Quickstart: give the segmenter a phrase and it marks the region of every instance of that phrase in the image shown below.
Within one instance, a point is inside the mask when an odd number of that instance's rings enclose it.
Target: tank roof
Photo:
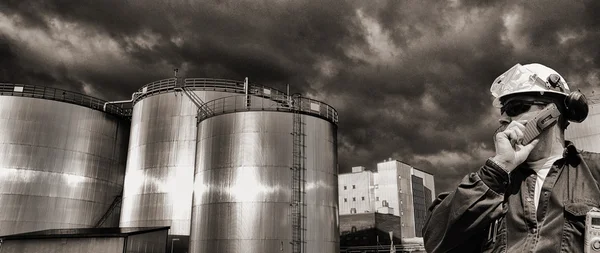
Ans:
[[[83,94],[62,89],[49,87],[24,84],[4,83],[0,83],[0,96],[7,96],[22,97],[43,99],[64,102],[82,106],[96,110],[103,111],[104,105],[107,101]],[[106,108],[107,113],[119,116],[127,116],[131,114],[130,109],[126,109],[110,103]]]
[[[134,104],[146,97],[159,94],[180,91],[186,92],[190,90],[213,91],[232,93],[232,96],[220,98],[210,101],[199,101],[201,104],[199,121],[216,115],[241,111],[283,111],[294,112],[323,118],[335,124],[338,124],[338,115],[336,110],[326,103],[297,95],[291,96],[283,92],[273,88],[254,84],[248,84],[248,95],[256,97],[261,97],[271,101],[267,106],[264,102],[259,105],[247,105],[244,103],[235,103],[239,98],[246,95],[245,83],[241,81],[223,79],[203,78],[170,78],[153,82],[145,85],[134,94],[133,99]],[[226,107],[222,106],[231,101],[233,106]],[[210,108],[219,108],[217,111]]]

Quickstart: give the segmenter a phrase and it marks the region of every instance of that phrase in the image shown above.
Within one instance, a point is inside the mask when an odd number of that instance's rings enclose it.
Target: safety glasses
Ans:
[[[529,111],[532,105],[537,105],[544,106],[548,104],[549,103],[538,101],[526,101],[520,100],[518,101],[512,101],[501,107],[501,114],[506,112],[506,115],[510,117],[514,117],[526,112]]]

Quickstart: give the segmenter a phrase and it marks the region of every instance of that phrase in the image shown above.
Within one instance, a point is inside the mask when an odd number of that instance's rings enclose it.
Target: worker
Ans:
[[[495,79],[490,89],[494,99],[493,105],[501,109],[500,127],[494,135],[495,152],[478,171],[466,175],[453,192],[440,194],[429,209],[429,214],[423,230],[425,248],[428,253],[454,252],[584,252],[585,224],[586,214],[600,206],[600,193],[598,181],[600,177],[600,154],[579,150],[570,142],[564,140],[564,131],[571,122],[581,122],[587,117],[588,109],[586,98],[579,91],[571,92],[564,78],[554,70],[541,64],[517,64]],[[557,114],[543,114],[552,110]],[[539,120],[541,114],[548,115]],[[534,136],[533,142],[526,141]]]

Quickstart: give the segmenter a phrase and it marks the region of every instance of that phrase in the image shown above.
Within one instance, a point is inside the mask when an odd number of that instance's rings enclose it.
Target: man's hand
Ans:
[[[539,140],[536,139],[526,145],[517,144],[522,140],[524,135],[523,132],[525,128],[524,123],[526,121],[512,121],[504,130],[496,133],[494,138],[496,154],[492,159],[496,164],[500,165],[503,169],[509,173],[526,160],[529,155],[538,142]]]

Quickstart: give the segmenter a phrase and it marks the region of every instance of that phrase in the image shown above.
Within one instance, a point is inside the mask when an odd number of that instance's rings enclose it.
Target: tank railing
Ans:
[[[236,81],[232,80],[222,79],[200,78],[186,78],[184,80],[185,86],[189,87],[208,88],[218,88],[227,89],[228,91],[232,91],[236,90],[244,93],[244,86],[243,82]]]
[[[104,104],[108,101],[103,100],[79,93],[56,88],[22,84],[4,83],[0,83],[0,96],[13,96],[37,98],[60,101],[83,106],[93,109],[103,111]],[[109,105],[105,108],[107,113],[123,116],[131,115],[131,109],[125,109],[121,106],[113,105]]]
[[[175,78],[168,78],[170,79],[165,79],[153,82],[146,85],[142,87],[142,88],[138,90],[138,96],[134,96],[133,100],[133,104],[135,104],[140,99],[144,97],[152,94],[159,93],[167,92],[174,89],[176,84],[177,79]]]
[[[300,97],[300,106],[299,110],[302,112],[307,112],[311,114],[315,114],[327,119],[328,119],[337,124],[338,122],[338,113],[334,108],[327,104],[323,102],[316,100],[304,97]]]
[[[275,100],[261,99],[255,96],[251,96],[250,103],[248,104],[245,95],[232,95],[234,96],[223,97],[206,102],[204,105],[205,110],[199,110],[198,122],[210,117],[227,113],[246,111],[282,111],[291,112],[294,110],[293,105],[287,103],[287,101],[292,101],[287,98],[282,97],[278,100],[286,102],[280,102]],[[315,100],[303,97],[297,98],[292,103],[300,103],[297,108],[300,112],[321,117],[331,121],[336,124],[338,123],[338,115],[336,110],[325,103]]]
[[[186,87],[191,88],[191,90],[202,90],[221,91],[231,93],[236,93],[245,94],[244,83],[239,81],[223,79],[201,78],[187,78],[183,80],[183,86]],[[144,97],[154,94],[168,92],[176,89],[177,78],[166,79],[160,80],[147,84],[137,91],[141,94],[135,97],[134,102],[135,103]],[[252,95],[271,98],[274,99],[280,99],[287,96],[285,93],[276,89],[260,85],[250,84],[248,93]]]
[[[267,110],[292,111],[292,98],[285,93],[276,89],[260,85],[250,85],[248,90],[248,94],[255,97],[260,97],[267,98],[271,100],[261,100],[260,104],[251,98],[251,103],[248,107],[244,95],[235,95],[214,100],[207,102],[203,106],[199,108],[199,120],[208,117],[224,113],[246,110]],[[239,81],[223,79],[201,78],[187,78],[183,80],[183,86],[194,90],[198,89],[203,90],[221,91],[231,93],[245,94],[244,83]],[[338,116],[337,111],[327,104],[319,101],[303,97],[300,97],[300,111],[325,118],[337,124],[338,122]],[[150,83],[142,87],[139,91],[140,95],[135,97],[133,103],[135,103],[144,97],[152,94],[168,92],[176,89],[177,82],[177,78],[169,78]]]

